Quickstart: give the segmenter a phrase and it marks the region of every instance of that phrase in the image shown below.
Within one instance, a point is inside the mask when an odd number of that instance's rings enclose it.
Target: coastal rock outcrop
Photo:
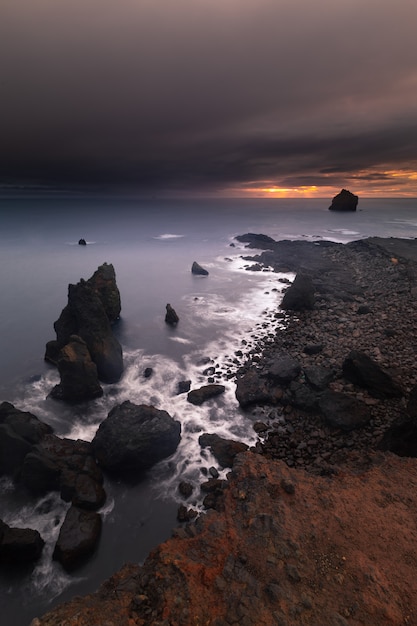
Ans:
[[[60,530],[59,536],[53,554],[53,559],[59,561],[67,571],[71,571],[83,563],[95,550],[100,539],[102,524],[101,516],[97,513],[83,510],[75,506],[71,506],[68,510]]]
[[[89,509],[98,509],[103,505],[106,496],[102,486],[103,480],[102,472],[96,463],[92,453],[91,444],[80,440],[61,439],[53,434],[52,428],[30,413],[21,411],[9,403],[5,402],[0,405],[0,475],[8,475],[13,477],[17,486],[22,486],[34,495],[42,495],[52,490],[59,491],[64,501],[70,501]]]
[[[38,531],[30,528],[22,528],[10,527],[0,519],[0,565],[7,564],[21,564],[35,561],[40,558],[45,543]]]
[[[355,350],[350,352],[343,364],[343,374],[345,378],[354,384],[367,389],[372,396],[379,398],[384,398],[399,397],[404,394],[400,386],[388,372],[366,354],[360,351]]]
[[[315,298],[315,291],[312,279],[307,275],[300,273],[298,273],[295,278],[294,282],[292,284],[286,291],[280,306],[285,310],[301,311],[306,310],[311,310],[314,308]]]
[[[49,395],[53,398],[63,400],[72,403],[76,403],[92,399],[103,395],[103,390],[99,382],[96,364],[92,360],[87,345],[83,339],[76,335],[71,335],[67,344],[60,350],[57,362],[58,369],[60,376],[60,383],[53,388]]]
[[[101,467],[114,473],[123,474],[127,472],[140,472],[147,469],[159,461],[174,453],[180,441],[181,426],[179,421],[174,420],[167,412],[148,405],[135,405],[128,400],[119,405],[115,406],[101,424],[92,442],[92,446],[96,459]]]
[[[79,336],[85,342],[92,360],[96,366],[99,380],[108,383],[118,382],[123,371],[123,358],[121,345],[113,334],[111,324],[120,316],[120,294],[116,284],[114,268],[111,264],[103,263],[88,281],[82,279],[75,285],[70,284],[68,288],[68,304],[62,311],[58,320],[54,323],[57,339],[48,343],[46,348],[45,359],[56,364],[60,358],[60,350],[70,342],[71,336]]]
[[[209,272],[199,264],[195,261],[194,260],[191,270],[192,274],[197,275],[202,275],[206,276],[209,275]]]
[[[358,428],[367,424],[371,418],[371,414],[367,405],[362,401],[356,398],[343,393],[328,390],[324,392],[320,399],[319,404],[320,409],[324,417],[329,425],[344,430],[349,431]]]
[[[202,448],[209,447],[213,455],[216,459],[221,467],[233,467],[233,463],[236,455],[247,450],[248,446],[241,442],[222,438],[216,434],[205,433],[199,437],[199,443]]]
[[[174,308],[168,303],[166,306],[166,310],[165,321],[168,325],[175,326],[179,321],[179,317],[176,312]]]
[[[358,203],[358,197],[346,189],[342,189],[340,193],[335,196],[332,200],[329,210],[336,211],[356,211]]]
[[[194,390],[189,391],[187,397],[187,401],[195,405],[201,405],[206,401],[212,398],[222,394],[225,392],[225,386],[223,385],[212,383],[213,384],[206,385]]]

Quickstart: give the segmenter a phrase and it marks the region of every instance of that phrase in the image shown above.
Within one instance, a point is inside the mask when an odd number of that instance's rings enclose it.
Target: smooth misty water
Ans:
[[[261,232],[278,239],[328,239],[343,242],[370,236],[417,237],[417,200],[362,200],[356,214],[339,214],[327,211],[328,201],[316,200],[139,201],[113,198],[77,199],[0,199],[0,278],[1,300],[0,401],[6,400],[50,423],[60,436],[90,440],[112,406],[127,399],[137,403],[150,403],[165,410],[182,422],[182,441],[175,456],[159,465],[142,480],[128,485],[106,481],[107,501],[103,510],[104,530],[97,555],[71,577],[49,558],[67,507],[54,493],[40,501],[21,501],[8,478],[0,481],[0,518],[13,525],[38,528],[48,543],[41,561],[32,572],[17,575],[4,570],[0,574],[0,608],[2,624],[24,625],[59,601],[93,590],[126,561],[143,561],[150,549],[168,537],[176,523],[177,487],[181,479],[199,485],[202,469],[216,464],[213,458],[200,450],[197,439],[203,431],[255,442],[251,420],[240,411],[234,397],[234,384],[222,379],[228,388],[224,396],[198,408],[186,402],[186,396],[175,396],[177,382],[191,378],[193,388],[205,383],[203,359],[211,358],[223,374],[234,366],[235,352],[242,348],[242,341],[265,332],[261,324],[273,325],[273,312],[279,304],[281,285],[276,274],[243,271],[242,246],[230,247],[234,236],[247,232]],[[122,300],[122,317],[115,330],[124,348],[125,373],[119,384],[106,386],[102,399],[73,408],[46,398],[58,378],[55,370],[43,362],[45,342],[54,337],[53,324],[66,302],[68,284],[90,276],[103,261],[113,263]],[[164,324],[165,306],[169,301],[181,318],[175,330]],[[193,276],[190,271],[194,259],[211,272],[208,277]],[[155,372],[149,380],[143,377],[144,368],[151,366]],[[89,242],[86,247],[76,245],[81,236]]]

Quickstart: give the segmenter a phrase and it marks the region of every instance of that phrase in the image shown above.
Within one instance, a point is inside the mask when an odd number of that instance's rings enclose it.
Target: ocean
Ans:
[[[127,399],[166,410],[182,423],[182,440],[175,455],[152,468],[143,479],[129,483],[106,479],[107,500],[102,511],[103,531],[98,551],[86,564],[69,576],[50,556],[68,505],[53,493],[42,499],[22,498],[8,478],[0,478],[0,518],[12,526],[37,528],[47,543],[42,558],[32,571],[14,572],[0,568],[0,608],[2,625],[27,626],[32,619],[73,596],[90,592],[126,562],[143,562],[150,550],[169,537],[175,525],[179,503],[178,484],[182,479],[196,486],[189,504],[201,511],[198,487],[206,470],[217,463],[208,452],[200,449],[198,438],[204,431],[254,444],[256,440],[251,418],[237,407],[231,375],[244,357],[241,353],[256,345],[261,336],[276,329],[275,315],[284,285],[278,279],[294,276],[245,270],[250,263],[241,258],[249,252],[233,238],[247,232],[264,233],[276,239],[332,240],[342,243],[370,236],[417,238],[417,199],[360,199],[357,212],[345,214],[328,211],[330,199],[157,200],[110,197],[30,197],[25,195],[0,198],[0,277],[1,311],[0,401],[7,401],[49,423],[59,436],[90,441],[111,408]],[[58,380],[57,370],[43,361],[46,341],[55,338],[53,325],[67,301],[68,284],[89,278],[102,262],[113,263],[122,303],[121,318],[114,329],[123,347],[125,371],[120,383],[104,386],[104,397],[72,408],[46,396]],[[206,369],[214,366],[220,382],[226,386],[225,394],[199,407],[187,403],[186,395],[176,395],[178,381],[190,379],[193,389],[207,383]],[[171,303],[181,320],[174,329],[164,323],[166,303]],[[190,274],[194,260],[210,272],[207,277]],[[146,367],[153,367],[153,375],[146,379],[143,374]],[[77,245],[80,238],[87,240],[87,246]]]

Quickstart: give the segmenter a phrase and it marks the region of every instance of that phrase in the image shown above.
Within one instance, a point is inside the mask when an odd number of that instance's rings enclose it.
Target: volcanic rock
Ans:
[[[77,403],[103,396],[103,391],[98,380],[97,369],[95,364],[92,360],[85,341],[80,337],[75,335],[71,335],[68,343],[61,349],[57,363],[60,376],[60,383],[53,388],[49,395],[55,399],[64,400],[71,403]]]
[[[247,407],[253,404],[267,404],[275,402],[282,392],[278,388],[270,389],[265,380],[256,369],[252,368],[247,370],[238,376],[236,380],[236,390],[235,392],[236,398],[242,408]]]
[[[356,211],[357,206],[358,202],[358,197],[346,189],[342,189],[340,193],[335,196],[332,200],[332,203],[328,210],[339,211]]]
[[[176,312],[172,306],[168,303],[166,306],[166,310],[165,321],[168,324],[173,326],[177,324],[179,322],[179,318]]]
[[[210,273],[200,265],[195,261],[194,261],[192,265],[191,272],[196,275],[204,275],[206,276]]]
[[[311,278],[304,274],[299,273],[296,276],[294,281],[285,293],[280,306],[285,310],[301,311],[306,310],[311,310],[314,308],[315,300],[315,290]]]
[[[349,431],[365,425],[370,421],[371,415],[368,407],[365,403],[358,399],[343,393],[328,390],[320,397],[319,405],[321,412],[329,425]]]
[[[179,443],[181,428],[180,422],[174,420],[167,412],[148,405],[135,405],[129,401],[125,401],[111,410],[105,420],[101,423],[92,443],[95,456],[100,466],[115,473],[138,472],[142,471],[174,453]]]
[[[248,233],[246,234],[237,236],[236,240],[242,243],[247,243],[251,245],[249,247],[264,249],[275,243],[274,239],[268,236],[263,234]]]
[[[218,384],[210,384],[201,387],[197,389],[190,391],[187,396],[187,400],[191,403],[195,405],[200,405],[206,401],[225,392],[225,386]]]
[[[400,386],[393,378],[390,374],[364,353],[356,350],[350,352],[343,364],[343,374],[345,378],[354,384],[367,389],[372,396],[379,398],[390,398],[403,396],[403,392]]]
[[[26,528],[23,529],[9,526],[0,519],[0,564],[11,564],[32,562],[40,558],[45,543],[37,530]]]
[[[191,380],[185,380],[183,381],[179,381],[177,387],[177,395],[180,395],[184,393],[188,393],[191,387]]]
[[[46,348],[45,359],[56,364],[60,354],[57,348],[61,349],[69,342],[72,335],[76,335],[82,338],[85,342],[92,360],[96,364],[99,379],[106,383],[118,382],[123,371],[123,362],[122,349],[111,328],[111,324],[117,319],[120,313],[120,295],[115,280],[114,266],[104,263],[88,281],[81,279],[80,283],[68,286],[68,304],[62,311],[60,316],[54,325],[57,336],[56,342],[48,342]]]
[[[100,538],[102,523],[101,516],[97,513],[83,510],[72,505],[68,510],[60,530],[59,536],[53,554],[53,559],[59,561],[67,571],[71,571],[84,562],[95,550]]]
[[[233,463],[236,455],[248,449],[247,445],[241,442],[225,439],[216,434],[205,433],[199,437],[199,443],[202,448],[209,447],[213,455],[218,460],[220,467],[233,467]]]
[[[282,384],[286,384],[297,378],[301,371],[301,367],[298,361],[291,356],[278,354],[268,363],[266,375],[273,380]]]

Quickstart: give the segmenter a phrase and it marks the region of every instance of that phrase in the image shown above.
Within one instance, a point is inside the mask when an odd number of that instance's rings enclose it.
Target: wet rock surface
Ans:
[[[57,365],[60,359],[68,362],[68,354],[61,355],[61,351],[70,341],[72,336],[78,336],[85,342],[88,352],[85,368],[91,376],[89,360],[93,361],[97,369],[98,378],[102,381],[108,383],[118,382],[123,371],[123,358],[121,346],[112,330],[112,325],[119,317],[121,308],[120,301],[120,295],[116,282],[114,267],[110,264],[104,263],[97,270],[89,280],[81,279],[78,284],[68,286],[68,301],[54,325],[56,340],[48,342],[46,348],[45,359]],[[61,392],[61,399],[67,399],[66,394]],[[94,389],[92,397],[96,397],[97,393]],[[79,375],[77,384],[82,385]],[[78,354],[78,362],[82,356]],[[62,391],[67,387],[63,381],[64,387]]]
[[[96,458],[101,467],[114,473],[139,472],[147,469],[159,461],[169,456],[175,452],[181,437],[181,425],[166,412],[147,405],[136,405],[128,400],[120,405],[115,406],[101,424],[91,444]]]

